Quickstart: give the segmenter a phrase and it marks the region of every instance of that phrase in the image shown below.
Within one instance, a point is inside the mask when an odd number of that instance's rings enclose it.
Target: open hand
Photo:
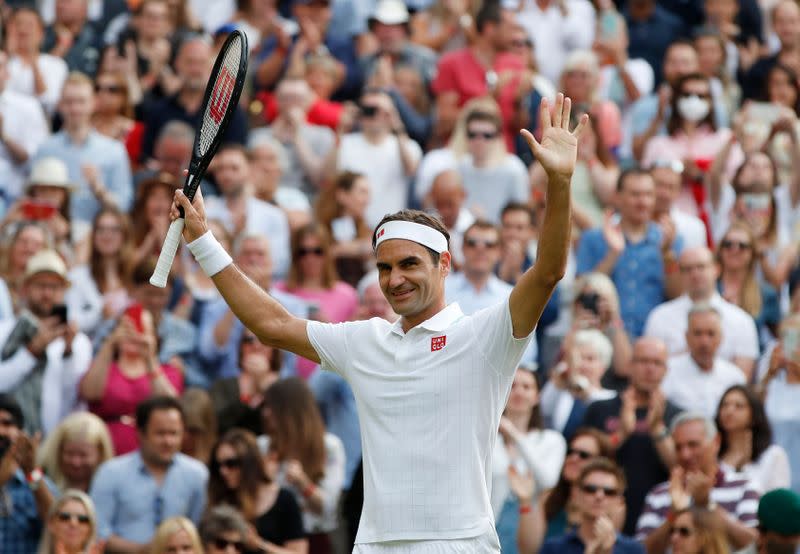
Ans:
[[[575,130],[570,133],[569,128],[571,105],[570,97],[565,98],[563,93],[559,93],[556,99],[554,111],[551,118],[549,102],[546,98],[541,101],[540,110],[540,127],[542,131],[542,139],[540,143],[527,129],[520,132],[526,140],[533,154],[539,162],[549,177],[561,178],[569,181],[576,165],[578,138],[588,123],[588,114],[583,114]]]

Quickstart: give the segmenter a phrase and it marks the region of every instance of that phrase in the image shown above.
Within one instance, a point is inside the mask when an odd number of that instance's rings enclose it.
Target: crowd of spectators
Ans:
[[[262,344],[235,316],[185,248],[181,247],[165,290],[148,283],[167,230],[173,193],[183,182],[211,64],[227,35],[239,28],[250,47],[247,86],[202,186],[211,229],[245,274],[296,316],[326,322],[397,318],[382,294],[371,247],[373,227],[385,213],[411,207],[437,213],[449,232],[454,268],[446,283],[446,297],[469,315],[507,299],[518,278],[536,262],[547,176],[517,134],[521,127],[536,130],[538,105],[561,91],[572,99],[573,117],[589,114],[572,180],[571,250],[567,270],[542,315],[533,341],[515,375],[490,462],[490,498],[503,553],[800,553],[800,55],[800,2],[786,0],[0,0],[0,552],[6,554],[195,553],[349,553],[362,509],[362,473],[357,401],[345,380],[300,357]]]

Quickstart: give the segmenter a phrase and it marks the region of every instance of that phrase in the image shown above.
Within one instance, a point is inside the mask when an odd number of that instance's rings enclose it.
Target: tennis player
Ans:
[[[201,193],[191,203],[177,190],[171,216],[178,218],[178,204],[184,208],[186,221],[184,235],[196,260],[211,278],[234,313],[263,343],[293,352],[343,376],[351,385],[358,407],[363,448],[364,504],[354,552],[361,554],[495,553],[500,551],[489,498],[490,461],[500,419],[518,363],[531,337],[544,307],[564,271],[570,238],[570,180],[576,161],[578,136],[588,121],[585,114],[573,133],[569,131],[571,101],[559,94],[553,111],[543,99],[540,114],[542,134],[541,144],[526,130],[521,131],[548,176],[547,203],[536,264],[521,277],[507,301],[466,317],[456,304],[446,305],[444,284],[451,267],[448,232],[438,219],[419,211],[407,210],[385,216],[372,235],[381,289],[400,319],[393,325],[381,319],[335,324],[308,321],[294,317],[232,264],[230,257],[208,231]]]

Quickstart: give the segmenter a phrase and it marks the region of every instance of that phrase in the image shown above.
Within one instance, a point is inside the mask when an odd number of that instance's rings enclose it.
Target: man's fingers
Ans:
[[[571,100],[569,97],[565,97],[563,107],[562,120],[561,125],[563,129],[569,130],[569,125],[571,113]]]
[[[558,93],[556,98],[555,109],[554,109],[552,125],[557,128],[562,127],[562,113],[564,102],[564,97],[563,93]]]
[[[578,138],[579,138],[589,124],[589,118],[588,114],[583,114],[580,119],[578,124],[573,132],[573,135]]]
[[[542,132],[546,131],[548,129],[552,126],[550,109],[549,102],[547,98],[543,98],[540,103],[540,120]]]
[[[533,154],[538,158],[539,148],[540,150],[540,145],[531,132],[523,128],[520,133],[525,139],[529,146]]]

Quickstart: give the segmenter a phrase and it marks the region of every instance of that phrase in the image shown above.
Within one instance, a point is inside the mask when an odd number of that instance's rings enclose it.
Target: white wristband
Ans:
[[[233,260],[209,230],[200,237],[188,244],[187,246],[197,262],[206,274],[207,276],[212,277],[231,264]]]

